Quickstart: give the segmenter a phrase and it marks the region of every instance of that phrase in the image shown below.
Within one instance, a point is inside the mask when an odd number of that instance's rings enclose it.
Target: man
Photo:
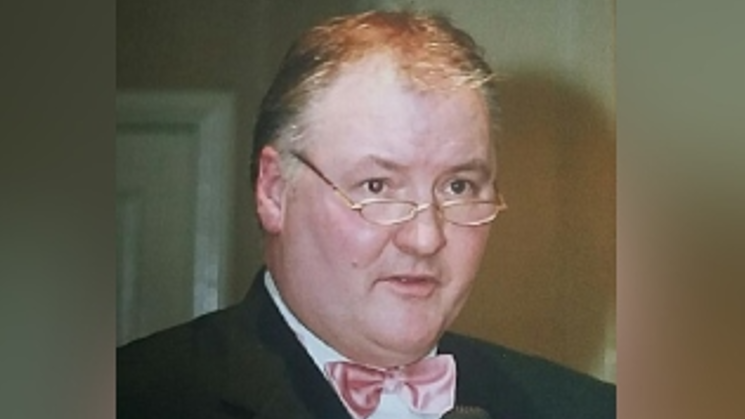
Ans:
[[[259,273],[243,303],[125,346],[118,352],[118,416],[124,418],[438,418],[452,410],[474,417],[509,418],[615,418],[615,387],[562,367],[491,344],[445,332],[467,299],[494,219],[507,206],[498,190],[494,124],[496,109],[493,74],[470,37],[442,18],[408,12],[370,12],[331,20],[303,35],[289,52],[263,102],[255,131],[252,167],[258,218],[264,231],[266,269]]]

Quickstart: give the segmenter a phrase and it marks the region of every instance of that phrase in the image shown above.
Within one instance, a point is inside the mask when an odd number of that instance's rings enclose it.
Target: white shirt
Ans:
[[[302,324],[294,315],[284,303],[269,271],[267,270],[264,279],[266,288],[282,316],[311,357],[318,368],[327,380],[331,380],[325,372],[324,364],[335,361],[350,361],[324,342]],[[367,419],[438,419],[440,415],[419,414],[410,410],[405,402],[397,394],[383,392],[378,407]],[[432,356],[437,352],[435,347],[428,356]]]

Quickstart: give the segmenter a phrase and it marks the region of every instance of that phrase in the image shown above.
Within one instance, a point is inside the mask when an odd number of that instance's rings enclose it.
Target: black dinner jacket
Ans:
[[[346,419],[350,417],[335,393],[282,318],[264,286],[263,271],[257,275],[247,297],[238,305],[203,316],[187,323],[130,343],[117,350],[117,418],[122,419],[215,419],[219,418],[286,419]],[[615,418],[615,387],[541,359],[524,355],[500,346],[447,332],[439,343],[439,353],[453,353],[457,363],[456,405],[478,406],[487,410],[493,419],[598,419]]]

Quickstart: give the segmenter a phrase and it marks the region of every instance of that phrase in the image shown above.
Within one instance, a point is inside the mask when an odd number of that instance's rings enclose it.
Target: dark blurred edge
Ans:
[[[741,17],[745,15],[745,5],[736,2],[644,1],[618,1],[617,6],[618,179],[618,351],[619,418],[745,418],[745,402],[740,393],[745,384],[745,340],[743,322],[745,315],[745,265],[745,164],[745,131],[742,99],[745,95],[745,53],[741,40],[745,38]]]
[[[0,154],[1,192],[0,202],[0,418],[95,418],[114,417],[114,354],[114,254],[112,205],[115,54],[115,2],[100,2],[75,2],[13,3],[2,6],[0,30],[3,47],[3,150]]]

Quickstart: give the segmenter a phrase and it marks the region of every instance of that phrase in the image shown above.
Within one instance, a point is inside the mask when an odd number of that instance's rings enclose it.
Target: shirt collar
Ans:
[[[324,365],[329,362],[344,361],[350,361],[324,342],[302,324],[290,310],[284,302],[269,271],[267,269],[264,279],[265,285],[271,297],[284,319],[311,357],[318,368],[324,372]]]

